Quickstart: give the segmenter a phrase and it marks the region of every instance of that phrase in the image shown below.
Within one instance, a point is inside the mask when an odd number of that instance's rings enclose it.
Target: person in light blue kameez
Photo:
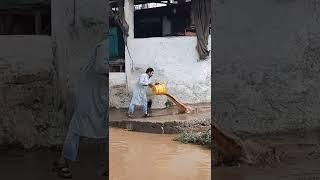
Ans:
[[[106,40],[98,43],[95,47],[91,57],[87,65],[82,68],[82,76],[76,87],[76,99],[75,110],[71,120],[59,162],[55,165],[60,165],[59,172],[62,177],[68,178],[72,177],[71,171],[68,162],[72,162],[77,160],[80,137],[84,137],[103,140],[102,141],[107,140],[107,107],[108,100],[106,95],[107,89],[108,68],[106,51],[107,49]]]

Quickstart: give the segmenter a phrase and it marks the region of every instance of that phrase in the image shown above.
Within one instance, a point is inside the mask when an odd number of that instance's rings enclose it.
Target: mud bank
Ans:
[[[40,179],[53,180],[62,179],[57,176],[57,172],[52,171],[52,163],[60,157],[61,149],[46,149],[28,150],[20,148],[9,147],[0,147],[0,161],[2,162],[0,165],[1,172],[0,175],[0,179],[10,179],[14,180],[25,179]],[[80,145],[79,156],[79,161],[72,164],[73,174],[73,179],[82,180],[95,179],[100,180],[104,180],[107,178],[99,175],[105,170],[106,164],[105,166],[106,149],[96,146],[94,142],[86,140],[83,140]]]
[[[141,112],[137,111],[134,118],[130,118],[130,119],[126,117],[126,109],[111,109],[109,112],[109,126],[114,127],[126,129],[133,131],[150,133],[163,134],[176,134],[184,132],[196,132],[207,131],[211,126],[211,107],[207,105],[194,105],[193,107],[198,110],[190,114],[178,114],[176,109],[174,107],[166,109],[157,110],[153,110],[153,116],[149,118],[145,118],[141,117]]]
[[[271,165],[266,164],[248,165],[244,163],[237,164],[239,166],[232,166],[222,165],[214,168],[215,170],[214,175],[214,179],[225,180],[237,179],[241,180],[243,179],[247,180],[262,179],[279,179],[283,180],[302,179],[320,179],[320,168],[316,165],[320,163],[320,130],[316,130],[308,131],[300,130],[272,133],[260,135],[248,134],[244,134],[240,135],[241,138],[264,146],[264,147],[273,151],[280,161],[276,162]]]
[[[186,121],[188,122],[182,121],[178,121],[156,122],[148,121],[134,120],[112,121],[109,123],[111,127],[117,127],[127,129],[132,131],[143,132],[161,134],[176,134],[189,131],[200,131],[204,129],[209,129],[210,127],[210,119],[199,119],[201,120]]]
[[[178,135],[174,140],[185,144],[190,144],[201,145],[207,148],[211,148],[212,146],[211,141],[212,143],[211,129],[207,130],[209,131],[199,132],[185,132]]]

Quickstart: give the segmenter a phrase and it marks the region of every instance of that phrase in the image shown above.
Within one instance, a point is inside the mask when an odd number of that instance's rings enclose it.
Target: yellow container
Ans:
[[[152,89],[153,93],[157,95],[162,95],[167,93],[167,89],[165,84],[157,84],[159,85],[154,85]]]

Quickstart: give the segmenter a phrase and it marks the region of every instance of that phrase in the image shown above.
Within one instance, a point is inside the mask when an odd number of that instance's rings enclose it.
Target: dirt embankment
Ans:
[[[140,109],[136,111],[133,118],[127,118],[126,115],[127,109],[113,109],[109,111],[109,126],[127,129],[134,131],[151,133],[166,134],[176,134],[186,132],[198,132],[207,131],[211,126],[211,107],[208,105],[194,105],[193,108],[195,111],[189,114],[179,114],[177,109],[175,107],[171,107],[166,109],[157,109],[152,111],[152,117],[148,118],[143,118]]]
[[[212,141],[214,155],[213,160],[213,165],[218,166],[241,165],[239,164],[248,165],[254,167],[273,167],[297,165],[298,164],[309,160],[320,161],[320,139],[318,138],[320,134],[320,130],[311,130],[307,131],[303,130],[298,130],[287,132],[280,132],[260,135],[254,134],[235,134],[226,130],[213,121],[212,136],[213,134]]]
[[[212,141],[214,155],[213,160],[213,166],[220,166],[225,164],[229,164],[235,165],[233,164],[243,163],[251,165],[269,165],[280,162],[283,155],[283,152],[277,152],[275,148],[266,144],[259,143],[250,139],[247,139],[240,136],[234,134],[234,133],[227,130],[222,127],[213,119],[213,123],[212,130],[213,134]]]

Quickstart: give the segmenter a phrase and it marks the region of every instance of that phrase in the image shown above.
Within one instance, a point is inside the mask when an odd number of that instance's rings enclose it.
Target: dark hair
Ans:
[[[148,68],[146,71],[146,73],[153,72],[155,70],[152,68]]]

